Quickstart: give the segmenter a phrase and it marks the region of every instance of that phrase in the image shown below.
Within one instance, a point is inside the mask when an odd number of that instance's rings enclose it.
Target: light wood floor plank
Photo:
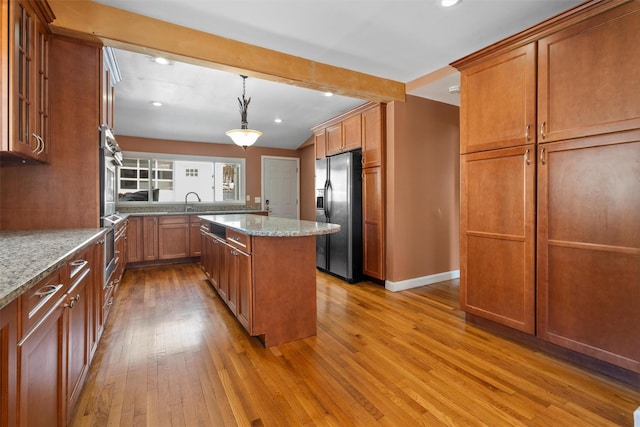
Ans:
[[[640,390],[491,334],[466,322],[459,308],[457,280],[394,293],[368,282],[349,285],[323,273],[317,273],[317,336],[266,349],[256,338],[250,337],[216,294],[196,264],[179,265],[128,270],[118,292],[100,344],[70,425],[74,427],[85,426],[205,427],[214,426],[562,426],[633,426],[632,412],[640,405]]]

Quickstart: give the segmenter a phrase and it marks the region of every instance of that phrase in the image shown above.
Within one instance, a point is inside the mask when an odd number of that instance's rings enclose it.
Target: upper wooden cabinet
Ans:
[[[536,66],[535,43],[532,43],[465,70],[461,74],[461,85],[464,89],[461,94],[461,120],[460,124],[461,138],[461,154],[528,144],[535,140],[536,88]]]
[[[328,156],[336,154],[342,152],[343,131],[342,127],[342,123],[337,123],[326,128],[326,155]]]
[[[324,128],[314,133],[314,137],[315,157],[317,159],[322,159],[326,157],[326,132]]]
[[[538,142],[542,143],[640,128],[640,5],[637,1],[619,7],[541,39],[538,44]]]
[[[48,162],[50,149],[49,128],[49,38],[47,24],[55,18],[46,1],[30,2],[18,0],[15,1],[3,1],[2,20],[4,30],[1,62],[2,66],[2,111],[1,150],[3,155],[9,154],[24,159]]]
[[[109,47],[102,47],[102,59],[103,63],[101,79],[102,96],[101,101],[101,124],[106,124],[109,128],[114,129],[115,127],[115,86],[121,79],[121,78],[113,50]]]
[[[384,124],[385,114],[385,110],[384,105],[377,105],[372,108],[362,112],[361,118],[362,126],[362,164],[363,168],[375,167],[382,166],[384,153],[384,136],[385,128]]]

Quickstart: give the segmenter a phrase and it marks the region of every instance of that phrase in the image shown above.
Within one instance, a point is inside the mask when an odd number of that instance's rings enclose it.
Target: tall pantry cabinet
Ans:
[[[538,338],[638,374],[640,366],[640,214],[640,2],[633,1],[588,2],[452,64],[461,71],[461,305],[467,313],[534,335]]]

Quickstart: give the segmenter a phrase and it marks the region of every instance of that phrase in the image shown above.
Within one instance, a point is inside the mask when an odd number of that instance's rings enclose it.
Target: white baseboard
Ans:
[[[460,277],[460,270],[452,270],[454,271],[445,272],[427,276],[395,282],[387,280],[385,282],[385,289],[395,292],[440,282],[453,279],[456,279]]]

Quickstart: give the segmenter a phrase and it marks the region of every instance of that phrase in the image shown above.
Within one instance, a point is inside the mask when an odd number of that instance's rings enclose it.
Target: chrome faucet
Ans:
[[[197,193],[192,191],[193,192],[188,192],[185,196],[185,206],[184,211],[186,212],[193,211],[193,207],[189,207],[187,204],[188,195],[193,194],[197,197],[198,202],[201,202],[201,198],[200,197]]]

